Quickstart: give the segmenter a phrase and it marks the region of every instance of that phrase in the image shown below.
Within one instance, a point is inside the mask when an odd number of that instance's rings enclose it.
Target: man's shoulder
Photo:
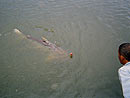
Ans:
[[[130,66],[121,66],[123,67],[119,68],[118,72],[120,73],[121,72],[130,72]]]

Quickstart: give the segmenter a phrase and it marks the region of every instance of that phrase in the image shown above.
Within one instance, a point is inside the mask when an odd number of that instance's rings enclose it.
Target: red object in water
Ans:
[[[73,53],[71,51],[70,56],[71,59],[73,57]]]

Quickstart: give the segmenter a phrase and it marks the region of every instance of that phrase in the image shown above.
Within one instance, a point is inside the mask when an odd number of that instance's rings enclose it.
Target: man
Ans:
[[[119,76],[120,81],[122,86],[123,96],[126,98],[130,98],[130,43],[124,43],[119,46],[118,55],[119,59],[121,64],[123,64],[123,67],[122,67],[118,70]]]

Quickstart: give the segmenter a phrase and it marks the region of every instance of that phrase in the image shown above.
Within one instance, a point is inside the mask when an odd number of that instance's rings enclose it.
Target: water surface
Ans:
[[[0,0],[0,97],[3,98],[123,98],[122,93],[119,81],[117,72],[119,67],[121,66],[118,60],[117,55],[118,46],[123,42],[129,42],[130,30],[130,0]],[[73,59],[60,57],[53,52],[52,52],[47,48],[33,41],[28,40],[14,33],[13,29],[17,28],[26,35],[29,34],[34,37],[39,39],[43,36],[53,43],[56,41],[58,45],[69,53],[73,51]]]

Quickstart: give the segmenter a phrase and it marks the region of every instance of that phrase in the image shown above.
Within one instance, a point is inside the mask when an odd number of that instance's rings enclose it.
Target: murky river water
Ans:
[[[117,50],[119,45],[123,42],[130,42],[130,0],[0,0],[0,98],[122,98],[122,93],[119,81],[117,72],[119,67],[121,67],[117,57]],[[16,27],[18,29],[22,32],[27,35],[28,34],[38,39],[39,39],[43,36],[53,43],[55,43],[63,49],[69,53],[73,51],[73,58],[66,57],[57,55],[54,51],[50,51],[50,49],[35,42],[27,39],[22,36],[17,34],[13,31]]]

